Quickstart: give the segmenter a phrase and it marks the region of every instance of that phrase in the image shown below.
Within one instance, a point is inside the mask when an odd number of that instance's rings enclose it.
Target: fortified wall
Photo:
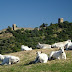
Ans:
[[[22,28],[17,27],[16,24],[13,24],[12,26],[12,30],[17,30]],[[58,18],[58,23],[63,23],[63,18]],[[28,29],[26,30],[34,30],[34,28],[23,28],[24,30]],[[0,34],[2,31],[6,31],[7,27],[6,29],[0,30]],[[39,28],[38,29],[39,31]]]
[[[17,30],[22,28],[17,27],[16,24],[13,24],[12,26],[12,30]],[[23,28],[24,30],[28,29],[26,30],[34,30],[34,28]]]

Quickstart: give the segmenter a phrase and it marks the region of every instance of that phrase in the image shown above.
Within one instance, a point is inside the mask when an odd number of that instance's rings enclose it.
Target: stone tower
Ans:
[[[58,23],[63,23],[63,18],[59,18],[58,21]]]
[[[13,24],[12,27],[13,29],[11,30],[16,30],[16,24]]]

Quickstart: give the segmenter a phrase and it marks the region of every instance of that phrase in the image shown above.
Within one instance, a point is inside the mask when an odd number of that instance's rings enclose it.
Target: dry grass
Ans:
[[[2,39],[9,38],[13,36],[12,33],[2,33],[4,34],[0,34],[0,39]]]
[[[37,49],[30,51],[22,51],[14,53],[10,53],[9,55],[11,55],[18,56],[20,59],[20,63],[6,66],[4,65],[5,66],[0,66],[0,72],[65,72],[69,71],[70,72],[71,68],[70,66],[72,66],[71,61],[72,63],[72,51],[68,50],[70,51],[65,51],[67,55],[67,59],[65,60],[55,60],[49,61],[46,63],[45,64],[41,63],[33,64],[28,64],[31,62],[35,60],[36,55],[36,51],[41,51],[49,55],[51,51],[55,50],[59,50],[55,48],[52,49]],[[64,70],[65,67],[66,70]]]
[[[42,51],[42,52],[47,54],[49,57],[49,55],[51,51],[55,51],[59,49],[55,48],[51,48],[53,49],[37,49],[30,51],[23,51],[12,53],[8,54],[11,55],[17,56],[21,59],[19,60],[22,61],[24,60],[25,63],[27,60],[34,60],[36,57],[36,51]],[[59,62],[61,61],[64,62],[64,61],[68,61],[68,62],[72,60],[72,58],[69,57],[72,57],[72,51],[70,49],[69,51],[65,51],[66,53],[67,59],[62,61],[62,60],[57,60],[58,63]],[[53,60],[48,62],[50,64],[51,63],[55,63],[56,62],[56,60]]]

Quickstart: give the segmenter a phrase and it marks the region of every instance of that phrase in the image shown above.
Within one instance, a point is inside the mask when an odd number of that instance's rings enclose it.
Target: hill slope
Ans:
[[[4,32],[0,33],[0,53],[3,54],[8,53],[17,52],[21,50],[21,45],[25,45],[34,48],[32,49],[37,49],[36,44],[37,46],[38,42],[48,44],[52,44],[58,42],[67,41],[65,40],[71,39],[72,41],[72,23],[70,23],[67,21],[64,22],[59,24],[50,24],[48,27],[46,23],[45,25],[44,23],[41,25],[39,31],[38,28],[34,28],[34,30],[24,30],[23,28],[18,30],[12,31],[10,27],[8,27],[8,29]]]
[[[72,68],[72,51],[65,51],[67,55],[67,59],[65,60],[56,60],[48,61],[48,62],[44,64],[44,63],[30,64],[29,63],[35,60],[36,55],[36,51],[40,51],[39,50],[44,52],[45,53],[49,55],[51,51],[56,50],[58,49],[35,49],[37,50],[28,51],[24,51],[13,53],[8,54],[11,55],[12,55],[20,57],[21,61],[20,59],[20,63],[11,65],[5,65],[7,66],[3,65],[5,66],[0,66],[0,72],[71,72]]]

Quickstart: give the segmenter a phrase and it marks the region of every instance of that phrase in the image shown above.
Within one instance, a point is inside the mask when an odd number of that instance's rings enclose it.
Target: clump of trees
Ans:
[[[70,23],[67,21],[64,22],[59,24],[55,23],[57,24],[52,24],[52,23],[48,26],[49,25],[44,23],[39,27],[40,29],[39,31],[37,27],[33,30],[27,30],[21,29],[14,31],[11,30],[11,27],[8,26],[8,29],[6,31],[7,34],[8,32],[13,34],[13,37],[8,38],[0,39],[0,53],[2,54],[7,53],[16,52],[21,50],[21,45],[26,45],[33,48],[34,49],[38,48],[36,46],[38,42],[42,43],[51,44],[56,43],[54,42],[64,41],[68,39],[71,39],[72,41],[72,23]]]

